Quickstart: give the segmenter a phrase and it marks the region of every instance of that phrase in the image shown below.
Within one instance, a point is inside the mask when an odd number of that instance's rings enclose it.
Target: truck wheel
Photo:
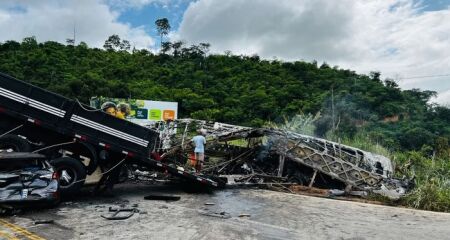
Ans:
[[[0,152],[31,152],[31,146],[28,142],[28,141],[16,135],[9,134],[2,137],[0,137]]]
[[[60,185],[60,191],[62,195],[69,195],[77,193],[81,188],[84,184],[86,177],[86,170],[84,165],[78,160],[73,158],[67,157],[62,157],[60,158],[54,159],[50,162],[55,169],[56,172],[58,172],[60,179],[59,181]]]
[[[119,176],[118,183],[123,183],[127,181],[129,179],[130,171],[127,165],[125,164],[124,163],[121,167]]]

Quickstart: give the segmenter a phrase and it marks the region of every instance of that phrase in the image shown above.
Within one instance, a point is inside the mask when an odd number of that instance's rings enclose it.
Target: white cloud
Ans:
[[[119,8],[138,8],[138,9],[150,4],[154,3],[165,2],[170,0],[107,0],[109,5]]]
[[[287,60],[325,61],[331,64],[365,73],[372,71],[381,71],[383,76],[398,79],[400,86],[404,88],[416,88],[436,90],[441,94],[438,99],[441,103],[450,103],[450,99],[443,92],[450,92],[450,77],[409,79],[407,77],[445,74],[450,72],[450,8],[426,13],[420,9],[424,7],[412,0],[370,0],[364,1],[348,0],[200,0],[190,4],[185,13],[179,29],[174,35],[191,43],[208,42],[212,44],[212,50],[219,53],[229,49],[236,54],[257,54],[265,58],[276,57]]]
[[[0,1],[0,41],[11,40],[21,41],[24,37],[35,36],[38,41],[46,41],[50,40],[64,43],[67,38],[72,38],[75,25],[77,43],[84,40],[89,46],[102,47],[105,40],[112,34],[118,34],[121,38],[129,40],[131,44],[137,48],[153,48],[156,41],[145,32],[143,27],[133,27],[127,24],[118,21],[119,13],[112,11],[104,1],[98,0],[72,0],[60,1],[56,0],[40,1],[29,1],[21,0],[17,1],[7,0]]]
[[[158,5],[164,8],[169,8],[172,6],[176,6],[182,2],[190,1],[192,0],[105,0],[107,1],[109,5],[113,6],[115,8],[122,9],[131,8],[136,9],[140,9],[148,5],[153,4]]]
[[[450,107],[450,89],[449,89],[445,91],[440,93],[436,99],[435,98],[435,102],[439,103],[448,107]]]

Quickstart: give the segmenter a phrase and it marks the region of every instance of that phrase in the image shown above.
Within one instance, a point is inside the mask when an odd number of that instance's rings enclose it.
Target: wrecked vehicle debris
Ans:
[[[44,155],[33,153],[12,153],[0,153],[0,205],[9,205],[20,206],[34,204],[39,204],[54,205],[59,201],[58,180],[58,175],[53,169],[47,161],[47,159]]]
[[[398,199],[406,193],[411,185],[409,180],[393,178],[394,170],[391,162],[388,158],[338,143],[293,132],[269,128],[251,128],[228,124],[190,119],[182,119],[164,122],[156,122],[152,125],[143,127],[108,115],[74,101],[25,83],[1,73],[0,92],[1,137],[7,136],[7,142],[3,141],[4,151],[36,151],[45,155],[61,177],[60,185],[63,193],[75,193],[83,186],[87,175],[93,174],[97,169],[101,169],[101,176],[118,167],[125,170],[123,179],[133,179],[137,181],[169,182],[174,180],[203,188],[230,186],[264,186],[281,191],[294,192],[289,186],[294,185],[341,190],[348,194],[357,191],[369,192],[386,196],[392,199]],[[196,172],[192,165],[191,157],[193,150],[190,133],[193,129],[200,129],[205,133],[208,143],[205,150],[207,158],[201,172]],[[40,103],[48,105],[49,109],[41,107]]]
[[[45,155],[56,171],[61,176],[60,187],[61,194],[67,195],[76,194],[84,184],[87,177],[100,168],[101,181],[111,189],[117,181],[114,169],[127,165],[134,165],[142,171],[150,171],[160,172],[206,188],[215,188],[218,183],[200,174],[195,174],[183,170],[174,165],[169,165],[160,161],[156,149],[161,139],[158,132],[109,115],[80,103],[24,82],[0,72],[0,150],[7,152],[35,152]]]
[[[188,125],[204,128],[208,141],[206,152],[207,159],[202,173],[215,175],[227,180],[228,185],[259,185],[278,184],[282,189],[286,185],[298,184],[310,187],[315,186],[330,189],[341,189],[346,193],[358,191],[363,191],[367,193],[358,192],[358,196],[366,196],[368,192],[382,195],[392,199],[398,199],[402,196],[411,188],[412,184],[409,180],[393,178],[394,169],[390,160],[386,157],[334,142],[323,139],[277,129],[261,128],[251,128],[191,119],[182,119],[174,122],[183,132],[173,136],[173,146],[163,156],[171,161],[178,161],[177,164],[183,164],[183,156],[187,156],[193,150],[187,141]]]

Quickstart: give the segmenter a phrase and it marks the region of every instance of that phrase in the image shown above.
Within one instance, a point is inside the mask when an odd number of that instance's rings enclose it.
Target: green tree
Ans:
[[[450,138],[450,108],[433,104],[429,100],[437,93],[420,89],[401,90],[395,82],[389,79],[381,79],[381,73],[362,75],[350,70],[315,62],[266,60],[257,56],[234,55],[230,52],[223,54],[208,54],[210,45],[206,43],[188,46],[181,41],[163,43],[161,54],[155,54],[147,50],[135,50],[128,52],[131,44],[117,35],[112,35],[106,40],[104,49],[92,48],[81,42],[74,47],[52,41],[40,43],[33,37],[25,38],[22,42],[8,41],[0,43],[0,67],[1,71],[38,86],[81,101],[87,102],[91,96],[127,97],[154,100],[179,102],[179,117],[195,117],[241,125],[260,126],[267,122],[282,122],[299,113],[315,115],[320,112],[320,117],[315,122],[317,135],[330,136],[332,117],[331,85],[333,86],[335,131],[336,139],[350,139],[363,133],[378,143],[385,145],[391,150],[416,150],[429,154],[435,150],[437,155],[444,156],[447,143]]]
[[[107,40],[105,42],[103,46],[106,50],[112,51],[119,48],[120,46],[121,40],[119,36],[115,34],[109,36]]]
[[[162,19],[157,19],[155,22],[156,27],[158,34],[159,36],[160,34],[160,45],[162,49],[163,41],[163,36],[169,35],[168,34],[171,28],[171,26],[168,19],[166,18],[160,18]]]
[[[115,51],[119,50],[122,51],[126,51],[130,50],[131,46],[130,42],[129,41],[124,39],[122,41],[121,39],[118,35],[114,34],[114,35],[109,36],[107,40],[105,42],[103,46],[106,50],[111,51]]]

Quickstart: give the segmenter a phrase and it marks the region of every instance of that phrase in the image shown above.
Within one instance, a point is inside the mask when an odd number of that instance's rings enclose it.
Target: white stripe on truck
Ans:
[[[116,137],[118,137],[133,143],[138,144],[145,147],[149,144],[149,141],[139,138],[123,132],[117,130],[98,123],[82,117],[74,114],[72,116],[70,120],[79,124],[98,130]]]
[[[138,144],[145,147],[149,144],[149,141],[128,134],[95,122],[74,114],[70,120],[80,124],[103,132],[123,139],[133,143]],[[27,97],[8,90],[0,87],[0,95],[15,101],[29,106],[62,118],[66,115],[66,111],[57,108],[49,105]]]
[[[29,106],[49,113],[57,116],[63,118],[66,112],[65,111],[49,105],[38,101],[19,94],[13,92],[6,89],[0,87],[0,95],[13,100],[23,104],[29,105]]]

